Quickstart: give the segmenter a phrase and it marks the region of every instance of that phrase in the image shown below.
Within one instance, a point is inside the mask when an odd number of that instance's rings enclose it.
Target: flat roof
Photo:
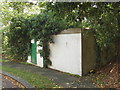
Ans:
[[[81,33],[81,28],[70,28],[68,29],[64,30],[59,34],[70,34]]]

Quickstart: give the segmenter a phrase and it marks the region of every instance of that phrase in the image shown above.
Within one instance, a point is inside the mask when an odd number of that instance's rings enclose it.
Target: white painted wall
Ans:
[[[36,51],[37,49],[36,53],[37,51],[37,66],[43,67],[43,57],[40,56],[40,54],[39,50],[43,49],[41,48],[43,47],[38,46],[39,42],[38,40],[36,44],[37,44]]]
[[[31,63],[31,56],[28,56],[28,58],[27,63]]]
[[[37,54],[37,66],[43,67],[43,57],[40,56],[40,54]]]
[[[82,56],[81,52],[82,54],[81,37],[81,33],[77,33],[73,34],[62,34],[52,36],[54,37],[54,42],[56,43],[50,44],[50,59],[52,62],[52,66],[49,66],[49,68],[55,69],[60,71],[67,72],[72,74],[76,74],[82,76]],[[35,65],[42,67],[43,67],[43,58],[40,56],[39,51],[39,50],[43,48],[38,46],[39,41],[37,41],[37,64]],[[29,55],[28,60],[28,62],[31,62],[31,58]]]
[[[55,35],[54,38],[54,42],[56,43],[50,44],[50,51],[51,49],[50,55],[50,59],[52,62],[52,66],[49,66],[50,68],[58,70],[65,72],[66,72],[79,75],[81,76],[82,74],[82,70],[81,66],[82,68],[81,55],[81,49],[82,51],[81,44],[81,34],[79,33],[75,34],[63,34]]]

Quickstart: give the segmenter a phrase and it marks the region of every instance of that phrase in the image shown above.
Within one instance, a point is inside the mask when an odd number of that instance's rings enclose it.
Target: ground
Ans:
[[[29,71],[33,73],[38,74],[44,76],[48,78],[58,85],[62,88],[117,88],[119,90],[120,88],[120,75],[119,70],[120,72],[119,65],[120,67],[120,62],[116,61],[113,61],[111,62],[106,66],[96,70],[97,71],[93,74],[88,75],[86,76],[80,77],[68,74],[62,72],[54,71],[56,70],[42,68],[31,65],[29,65],[24,63],[20,64],[22,63],[10,62],[3,62],[3,67],[6,66],[17,69]]]
[[[8,76],[1,74],[0,75],[2,78],[2,86],[0,87],[5,88],[26,88],[24,86],[12,78]]]
[[[111,61],[109,64],[103,67],[96,71],[96,72],[93,76],[92,74],[90,78],[96,83],[98,87],[103,88],[115,88],[120,89],[120,62],[118,61]]]
[[[31,77],[33,75],[31,74],[35,74],[46,77],[48,78],[61,88],[97,88],[95,84],[96,83],[94,83],[90,80],[87,78],[81,78],[77,76],[72,75],[62,72],[57,71],[52,69],[42,68],[32,65],[24,64],[22,64],[14,62],[3,62],[2,65],[3,69],[2,67],[2,70],[6,70],[7,72],[11,73],[12,72],[14,73],[13,74],[19,75],[21,76],[21,78],[26,75],[29,75],[25,73],[25,72],[30,73]],[[24,72],[25,74],[20,75],[21,73],[20,72],[18,73],[20,74],[16,73],[18,69],[19,72],[20,70],[24,71]],[[12,68],[13,68],[11,72],[11,70],[8,71],[8,68],[7,69],[3,68],[6,67]],[[31,84],[33,83],[29,82],[30,78],[29,76],[26,80]],[[38,86],[40,86],[41,81],[37,83],[39,84]],[[33,78],[36,76],[32,77],[31,78],[31,79],[35,79]],[[50,86],[46,88],[48,88],[52,85],[48,85]],[[15,70],[15,72],[13,72],[13,70]],[[34,81],[36,82],[36,78]],[[43,82],[45,83],[46,82],[42,81]],[[80,82],[79,80],[80,78]],[[34,85],[35,87],[35,84]]]

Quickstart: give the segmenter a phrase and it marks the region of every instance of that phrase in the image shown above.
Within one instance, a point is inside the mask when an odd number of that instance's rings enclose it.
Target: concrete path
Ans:
[[[3,77],[1,79],[2,81],[2,85],[1,83],[2,86],[0,86],[2,88],[34,88],[31,84],[19,77],[3,71],[0,72],[0,77]]]
[[[2,84],[1,88],[19,88],[19,86],[15,85],[9,80],[7,79],[3,76],[2,77]]]
[[[58,85],[63,87],[66,88],[97,88],[97,86],[91,81],[86,78],[82,77],[83,78],[78,77],[80,78],[73,76],[69,75],[61,72],[50,69],[42,68],[35,66],[31,65],[27,65],[14,62],[3,62],[2,64],[3,66],[7,66],[13,68],[24,70],[32,72],[40,75],[45,76],[52,80],[52,81]]]

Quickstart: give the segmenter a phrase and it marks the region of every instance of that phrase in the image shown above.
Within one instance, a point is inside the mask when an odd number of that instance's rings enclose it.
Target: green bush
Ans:
[[[40,52],[43,57],[45,64],[44,62],[44,67],[47,67],[48,63],[50,66],[51,64],[49,57],[50,51],[49,47],[49,43],[53,43],[52,36],[53,35],[54,35],[61,32],[63,30],[68,26],[66,22],[65,21],[60,19],[56,17],[55,16],[53,12],[49,11],[50,12],[45,12],[38,15],[33,15],[29,17],[25,18],[21,16],[12,19],[12,23],[10,25],[9,32],[7,33],[8,41],[8,46],[10,49],[10,54],[11,58],[16,60],[25,61],[27,60],[27,57],[30,52],[30,44],[31,39],[35,39],[37,42],[38,40],[40,41],[39,45],[43,47],[43,51],[42,49],[41,52]]]

